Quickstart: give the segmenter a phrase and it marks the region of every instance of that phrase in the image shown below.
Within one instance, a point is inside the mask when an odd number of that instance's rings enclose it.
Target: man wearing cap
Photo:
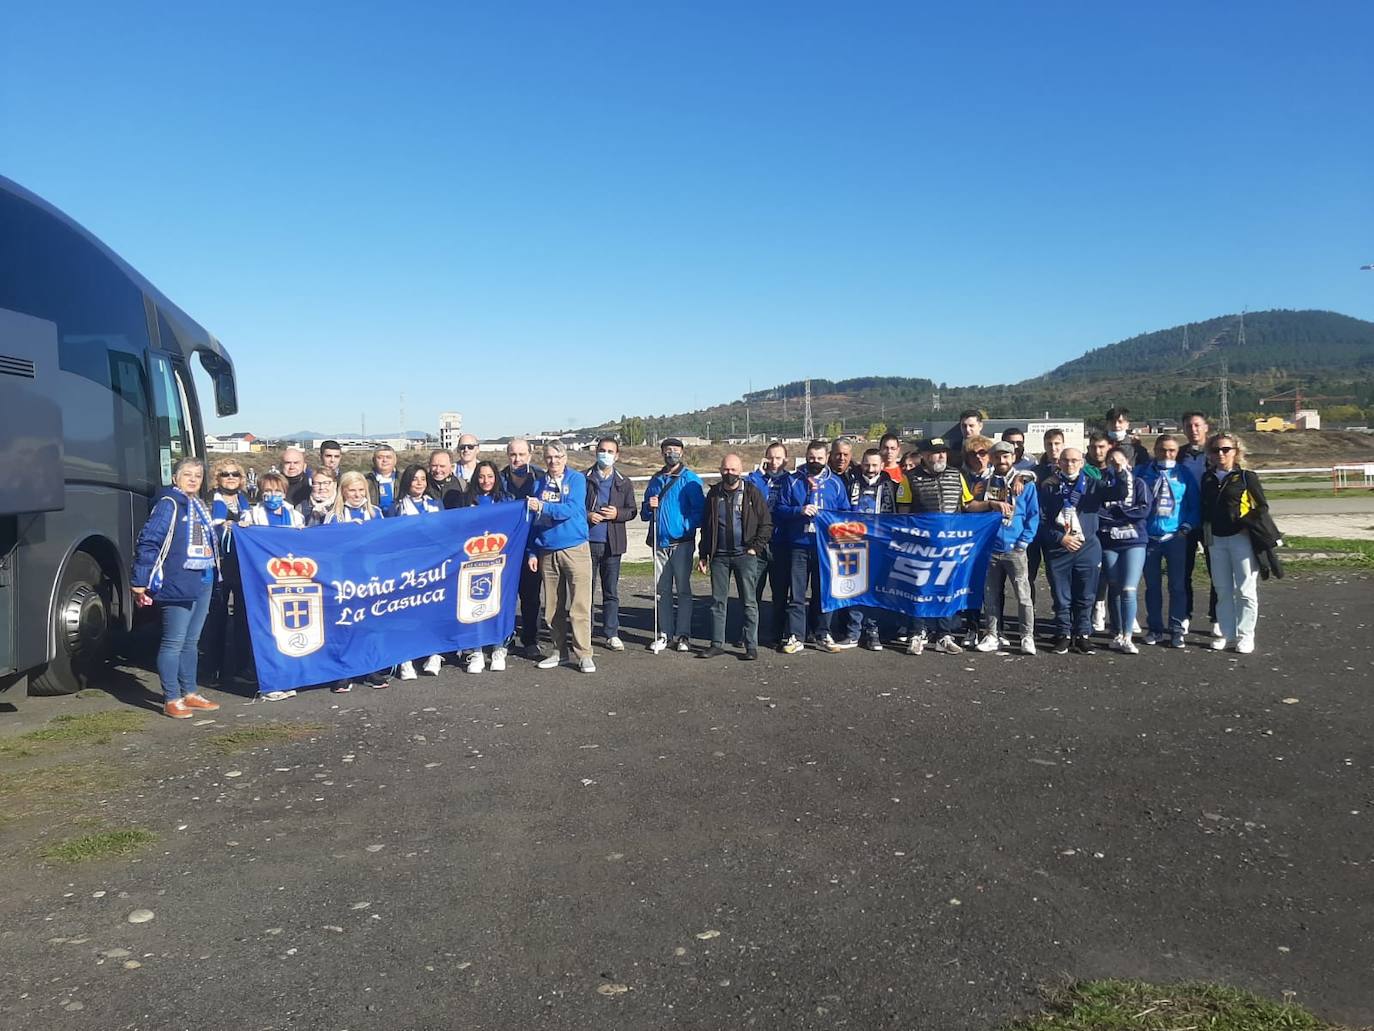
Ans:
[[[988,566],[983,605],[984,631],[976,646],[979,652],[992,652],[1011,643],[1002,635],[1005,582],[1011,580],[1018,607],[1020,647],[1023,654],[1034,655],[1036,651],[1033,637],[1034,613],[1028,574],[1027,549],[1036,536],[1040,520],[1038,492],[1034,489],[1015,490],[1018,473],[1015,467],[1016,447],[1008,441],[999,441],[991,446],[992,474],[986,485],[986,499],[1002,516],[1002,525]]]
[[[919,464],[907,474],[910,499],[904,510],[911,513],[953,514],[965,511],[975,502],[967,482],[959,470],[948,465],[950,446],[944,437],[923,438],[918,444]],[[937,651],[955,655],[963,650],[953,637],[956,617],[917,617],[907,645],[907,654],[920,655],[929,641]]]
[[[691,582],[692,560],[697,530],[700,526],[705,504],[705,491],[701,478],[683,464],[684,446],[680,438],[670,437],[660,443],[665,466],[648,481],[640,515],[649,525],[648,542],[653,547],[656,577],[658,633],[647,647],[655,655],[672,645],[679,652],[689,652],[693,601]]]

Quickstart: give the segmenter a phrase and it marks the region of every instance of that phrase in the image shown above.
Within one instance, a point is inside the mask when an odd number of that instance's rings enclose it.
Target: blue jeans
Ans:
[[[658,605],[658,633],[671,639],[691,636],[693,600],[691,581],[694,541],[690,539],[667,548],[655,549],[655,562],[662,568],[657,583]]]
[[[1062,548],[1046,549],[1043,554],[1051,582],[1054,607],[1052,626],[1054,635],[1089,637],[1092,632],[1091,612],[1102,567],[1102,548],[1094,535],[1075,553]]]
[[[1146,556],[1147,547],[1132,547],[1120,550],[1103,549],[1103,568],[1109,591],[1108,600],[1109,622],[1116,634],[1121,635],[1129,634],[1137,614],[1137,591]]]
[[[816,636],[820,636],[830,631],[830,618],[820,611],[820,573],[816,547],[811,544],[795,545],[789,549],[790,597],[788,607],[788,634],[801,641],[805,639],[809,615]]]
[[[1184,633],[1182,623],[1191,610],[1189,603],[1190,569],[1193,563],[1189,553],[1196,548],[1190,537],[1178,534],[1166,541],[1151,539],[1147,545],[1144,570],[1146,591],[1147,629],[1152,633],[1161,635],[1166,632],[1162,608],[1162,584],[1166,566],[1168,579],[1168,631],[1171,635]]]
[[[195,600],[159,603],[162,631],[156,664],[164,695],[164,700],[170,702],[197,691],[197,670],[199,638],[209,610],[214,585],[206,582]]]
[[[709,564],[712,597],[711,614],[711,645],[723,648],[725,636],[730,579],[735,579],[743,610],[743,637],[747,651],[757,650],[758,641],[758,614],[757,583],[760,559],[757,555],[713,555]]]
[[[591,542],[590,546],[592,569],[592,592],[593,599],[599,581],[602,595],[602,623],[606,639],[619,636],[619,602],[618,585],[622,556],[609,554],[609,544],[600,542]]]

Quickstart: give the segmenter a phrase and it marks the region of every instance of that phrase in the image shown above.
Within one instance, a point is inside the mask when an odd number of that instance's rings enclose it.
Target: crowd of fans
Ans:
[[[781,441],[770,443],[751,473],[740,453],[726,453],[711,487],[684,464],[684,444],[674,437],[661,441],[662,467],[649,479],[639,504],[632,481],[617,470],[618,440],[603,437],[586,472],[570,469],[564,445],[547,443],[536,466],[527,440],[511,440],[503,467],[481,458],[475,436],[398,471],[395,450],[377,447],[368,473],[342,472],[339,444],[325,441],[313,468],[299,447],[282,450],[279,471],[264,473],[249,491],[244,463],[221,457],[206,474],[200,459],[182,459],[138,539],[132,582],[138,604],[158,604],[163,626],[157,665],[167,714],[181,719],[218,706],[197,692],[197,654],[204,652],[211,682],[254,681],[233,535],[244,526],[310,527],[432,514],[468,505],[523,504],[533,525],[520,577],[517,629],[507,642],[452,657],[468,673],[505,670],[512,654],[549,669],[563,664],[593,674],[593,594],[601,592],[600,635],[608,651],[623,651],[618,584],[631,521],[643,520],[655,567],[652,653],[692,652],[693,566],[710,577],[710,637],[698,656],[713,659],[726,653],[726,613],[731,581],[744,609],[739,658],[757,660],[760,645],[794,656],[810,644],[826,653],[897,646],[909,654],[1014,651],[1093,654],[1100,633],[1118,653],[1137,654],[1138,643],[1185,649],[1194,614],[1193,572],[1200,549],[1211,574],[1207,646],[1254,651],[1260,569],[1246,521],[1267,508],[1259,476],[1244,467],[1242,442],[1230,432],[1212,434],[1204,413],[1184,413],[1181,438],[1167,433],[1145,442],[1130,433],[1129,412],[1114,407],[1080,452],[1051,429],[1037,458],[1026,453],[1024,432],[1009,428],[995,441],[984,435],[981,412],[963,412],[956,441],[926,437],[908,451],[893,433],[856,457],[850,440],[811,441],[796,464]],[[918,618],[857,606],[823,614],[814,521],[821,509],[875,514],[996,512],[1002,516],[981,609],[952,618]],[[397,656],[396,667],[330,686],[336,693],[439,673],[448,656]],[[1038,574],[1043,567],[1053,613],[1038,647],[1034,617]],[[261,697],[275,701],[295,694],[258,684]],[[770,620],[760,633],[759,615],[765,592],[771,597]],[[553,646],[546,656],[539,645],[541,613]],[[1144,577],[1145,627],[1140,626],[1137,593]]]

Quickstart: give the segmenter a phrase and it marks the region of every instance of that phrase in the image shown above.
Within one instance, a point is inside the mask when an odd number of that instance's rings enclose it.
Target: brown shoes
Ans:
[[[192,718],[194,714],[191,708],[186,705],[184,699],[175,699],[166,702],[164,705],[164,714],[169,717],[176,719],[183,719]]]
[[[190,693],[183,696],[181,700],[187,708],[194,710],[199,710],[208,712],[212,711],[216,711],[220,709],[220,705],[211,701],[196,693]]]

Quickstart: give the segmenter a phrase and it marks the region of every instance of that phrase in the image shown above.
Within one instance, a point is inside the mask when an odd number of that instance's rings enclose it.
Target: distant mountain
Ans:
[[[1112,405],[1126,405],[1138,417],[1175,417],[1191,407],[1214,413],[1218,410],[1222,361],[1226,360],[1231,412],[1237,423],[1250,414],[1284,412],[1292,401],[1261,406],[1259,400],[1300,387],[1304,394],[1328,398],[1317,407],[1339,405],[1342,422],[1374,418],[1374,323],[1333,312],[1274,310],[1244,314],[1244,344],[1241,340],[1241,315],[1228,315],[1148,333],[1092,350],[1041,375],[1013,384],[954,386],[924,378],[869,376],[841,380],[811,379],[813,421],[818,435],[842,426],[845,432],[862,433],[879,422],[895,429],[945,417],[953,422],[959,410],[976,406],[994,417],[1031,418],[1044,412],[1096,420]],[[698,411],[656,416],[624,416],[591,429],[621,432],[631,439],[672,433],[722,437],[755,434],[796,436],[801,432],[803,379],[750,393],[734,401]]]

